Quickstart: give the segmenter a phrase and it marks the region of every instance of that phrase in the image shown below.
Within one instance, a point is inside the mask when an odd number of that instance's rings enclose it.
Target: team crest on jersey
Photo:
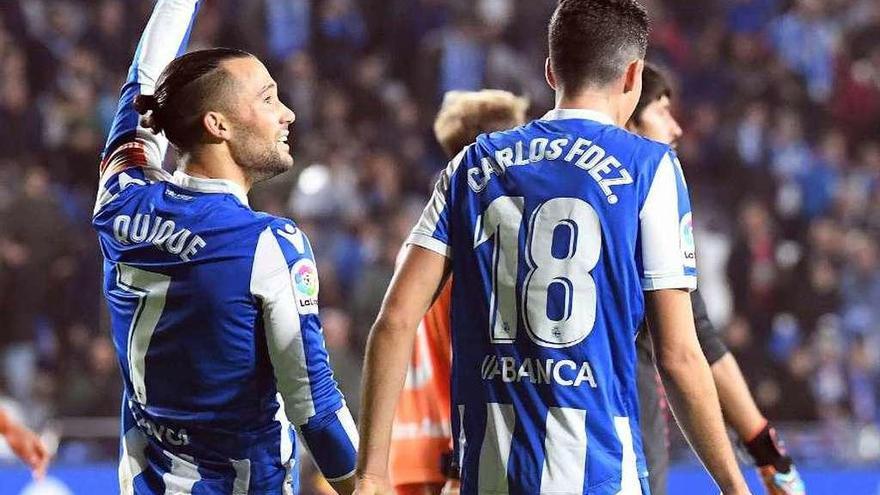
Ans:
[[[318,314],[318,303],[317,299],[319,287],[317,270],[313,262],[309,259],[302,259],[294,264],[291,270],[291,275],[294,287],[294,291],[296,298],[298,312],[301,314]]]
[[[680,230],[681,248],[683,253],[685,266],[693,268],[696,268],[695,247],[695,242],[692,221],[692,213],[688,212],[681,218],[680,225]]]

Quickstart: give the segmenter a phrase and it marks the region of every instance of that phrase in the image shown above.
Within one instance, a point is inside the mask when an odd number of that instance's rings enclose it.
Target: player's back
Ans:
[[[249,210],[245,194],[229,181],[203,180],[177,173],[173,179],[156,170],[130,169],[111,178],[105,186],[112,199],[99,209],[93,220],[105,259],[104,290],[109,305],[113,339],[125,381],[124,430],[136,435],[145,432],[152,447],[144,450],[191,460],[201,469],[248,473],[248,477],[264,476],[267,480],[250,482],[252,490],[265,486],[280,486],[292,453],[292,432],[278,399],[262,312],[256,300],[266,289],[266,266],[275,262],[290,280],[285,259],[300,254],[307,261],[292,266],[298,289],[282,295],[279,304],[290,304],[290,325],[297,326],[297,307],[317,302],[307,294],[318,289],[309,244],[292,222]],[[322,346],[301,342],[304,347],[289,345],[286,352],[297,353],[302,370],[328,358]],[[341,404],[332,379],[328,381],[331,390],[314,390],[315,377],[304,381],[300,394],[311,395],[312,404],[327,399]],[[284,370],[294,376],[300,376],[299,370]],[[304,418],[290,418],[300,425]]]
[[[674,157],[666,146],[643,139],[614,126],[600,113],[578,110],[556,110],[539,120],[513,130],[482,136],[451,163],[410,242],[451,255],[453,271],[453,401],[458,413],[453,419],[462,460],[462,493],[640,493],[646,472],[641,449],[635,381],[635,335],[644,310],[642,289],[670,287],[692,273],[677,233],[689,220],[689,207]],[[644,217],[666,216],[666,232],[654,232]]]

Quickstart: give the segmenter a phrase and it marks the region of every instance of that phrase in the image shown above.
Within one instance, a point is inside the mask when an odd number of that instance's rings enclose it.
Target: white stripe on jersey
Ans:
[[[118,474],[120,490],[121,495],[134,495],[134,478],[141,474],[145,469],[147,465],[145,450],[147,443],[147,439],[144,433],[136,425],[126,432],[122,440],[122,451],[118,468]]]
[[[685,263],[679,232],[680,224],[678,197],[678,183],[675,165],[667,152],[658,167],[639,215],[641,231],[641,246],[643,266],[642,285],[643,290],[654,290],[670,288],[696,288],[696,277],[686,276],[684,271]]]
[[[233,482],[232,495],[247,495],[249,491],[250,478],[251,474],[251,461],[248,459],[238,460],[234,459],[230,459],[231,463],[236,475]]]
[[[152,94],[156,81],[169,62],[175,58],[180,47],[180,40],[183,40],[192,18],[198,2],[194,0],[160,0],[161,5],[157,5],[154,9],[154,13],[144,30],[145,35],[142,39],[138,59],[138,81],[143,89]]]
[[[143,405],[147,405],[147,395],[145,383],[145,358],[153,335],[164,310],[166,297],[171,282],[171,278],[167,275],[145,271],[123,263],[117,263],[117,284],[127,292],[137,295],[140,300],[129,330],[127,355],[129,367],[129,373],[133,389],[134,400]]]
[[[163,451],[164,455],[171,460],[171,468],[169,472],[163,474],[162,478],[165,485],[165,490],[164,495],[184,495],[191,494],[194,484],[201,480],[201,476],[195,463],[193,458],[189,456],[183,455],[178,456],[167,451]]]
[[[494,403],[487,403],[487,412],[486,423],[479,461],[478,492],[499,494],[508,493],[508,487],[507,470],[515,424],[515,411],[513,405]]]
[[[465,409],[465,405],[459,405],[457,406],[459,417],[459,435],[458,439],[459,473],[461,478],[461,470],[464,465],[464,454],[466,449],[467,441],[464,418]]]
[[[452,159],[437,181],[434,191],[423,212],[418,222],[414,228],[406,244],[414,244],[447,257],[452,257],[451,247],[432,236],[441,220],[441,214],[446,208],[446,198],[448,194],[452,176],[465,156],[468,146]]]
[[[586,469],[587,452],[586,411],[581,409],[558,407],[550,407],[547,414],[544,446],[545,456],[541,478],[541,493],[582,493],[584,489],[584,481]]]
[[[340,423],[347,435],[355,451],[357,451],[359,446],[359,435],[355,424],[349,409],[344,406],[335,412],[336,415]],[[327,478],[327,482],[335,482],[344,480],[354,475],[355,469],[352,470],[352,471],[341,476],[333,478]]]
[[[335,412],[343,428],[356,450],[358,450],[359,444],[359,436],[357,428],[349,409],[345,405]]]
[[[642,495],[641,486],[638,475],[638,471],[636,457],[633,444],[633,440],[629,417],[614,417],[614,426],[621,444],[622,449],[621,468],[621,489],[618,495]]]
[[[260,234],[254,256],[254,263],[250,284],[251,293],[260,300],[261,305],[269,354],[278,388],[284,399],[284,408],[288,419],[296,425],[305,424],[309,418],[315,414],[315,408],[313,403],[303,340],[291,276],[283,252],[269,226]]]
[[[285,412],[285,404],[283,398],[280,393],[276,394],[276,398],[279,404],[279,408],[274,418],[275,420],[280,422],[281,426],[280,437],[280,459],[283,465],[289,462],[293,456],[293,443],[291,439],[291,426]]]

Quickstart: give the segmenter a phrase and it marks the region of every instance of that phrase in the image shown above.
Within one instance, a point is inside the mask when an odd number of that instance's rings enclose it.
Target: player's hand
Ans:
[[[386,479],[379,479],[365,475],[357,477],[354,495],[393,495],[393,491],[390,487],[390,485]]]
[[[460,480],[456,479],[447,479],[447,480],[441,491],[441,495],[459,495],[460,491]]]
[[[15,422],[9,422],[4,433],[5,438],[12,451],[24,462],[31,468],[34,477],[38,479],[42,479],[46,471],[50,457],[46,448],[38,436],[33,432],[21,425]]]
[[[771,465],[769,466],[762,466],[757,468],[766,490],[766,495],[805,495],[806,493],[804,484],[796,468],[792,465],[788,473],[782,473],[778,471]]]

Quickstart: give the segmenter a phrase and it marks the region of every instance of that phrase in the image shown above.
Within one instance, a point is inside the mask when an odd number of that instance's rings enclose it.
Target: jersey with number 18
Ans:
[[[454,276],[452,302],[453,370],[452,389],[454,437],[461,460],[463,493],[648,494],[639,428],[634,340],[644,312],[643,291],[672,288],[693,289],[697,285],[689,199],[679,163],[670,147],[638,137],[614,125],[606,115],[586,110],[558,109],[522,127],[481,136],[450,163],[408,242],[450,257]]]

